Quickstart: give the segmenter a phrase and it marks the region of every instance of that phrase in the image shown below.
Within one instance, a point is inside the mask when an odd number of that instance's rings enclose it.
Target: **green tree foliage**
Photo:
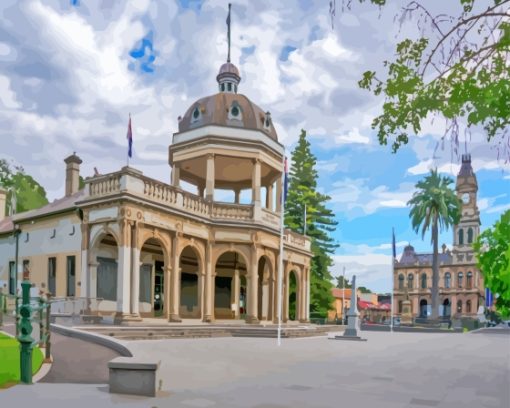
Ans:
[[[500,220],[496,222],[494,226],[484,231],[478,238],[474,245],[478,266],[484,277],[485,286],[489,288],[496,295],[496,308],[501,315],[506,318],[510,316],[510,210],[508,210],[501,215]]]
[[[0,159],[0,186],[8,190],[7,199],[7,211],[10,212],[10,208],[12,201],[12,192],[15,191],[15,198],[16,206],[15,213],[18,213],[39,208],[48,203],[45,190],[42,186],[29,175],[25,174],[24,169],[19,166],[12,166],[4,159]]]
[[[357,289],[361,292],[359,293],[371,293],[373,292],[369,289],[363,286],[361,286]]]
[[[461,203],[454,191],[448,186],[453,182],[452,178],[439,176],[437,170],[432,170],[430,174],[423,180],[418,182],[415,186],[417,190],[407,204],[411,207],[410,216],[413,229],[417,232],[421,229],[422,239],[428,230],[431,230],[431,240],[433,245],[432,278],[432,312],[431,316],[433,319],[438,317],[439,291],[438,292],[439,273],[438,250],[438,236],[439,228],[442,230],[459,222],[460,217]]]
[[[387,72],[381,77],[374,71],[366,71],[359,83],[360,87],[371,91],[376,95],[384,95],[385,99],[381,114],[374,119],[372,127],[377,130],[379,142],[384,146],[391,140],[393,153],[409,142],[409,136],[421,132],[424,118],[442,116],[447,120],[444,137],[450,137],[457,149],[459,132],[458,119],[462,118],[468,127],[481,126],[485,129],[488,141],[492,141],[500,152],[510,156],[510,145],[508,141],[510,94],[510,25],[508,18],[510,0],[458,0],[458,14],[452,17],[443,13],[434,16],[426,7],[431,4],[423,0],[409,2],[400,12],[400,22],[415,17],[420,33],[419,38],[404,38],[396,47],[395,59],[384,61]],[[388,0],[367,0],[375,5],[384,6]]]
[[[343,279],[345,278],[343,276],[339,276],[336,278],[337,282],[336,287],[341,289],[342,288],[350,288],[352,287],[350,283],[349,282],[348,278]],[[344,285],[346,286],[343,286]]]
[[[310,144],[306,138],[306,131],[302,130],[298,143],[292,155],[289,186],[285,212],[285,226],[298,233],[303,233],[305,224],[304,216],[306,207],[306,234],[312,241],[311,248],[313,255],[311,266],[311,284],[310,305],[311,311],[325,313],[329,310],[334,299],[331,293],[332,279],[329,269],[333,262],[331,256],[338,246],[330,235],[336,228],[337,223],[331,210],[326,208],[326,203],[330,200],[329,196],[317,192],[317,184],[318,174],[316,168],[316,159],[311,150]]]

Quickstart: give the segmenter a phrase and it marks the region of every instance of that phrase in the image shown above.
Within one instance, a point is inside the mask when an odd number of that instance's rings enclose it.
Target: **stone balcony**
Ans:
[[[101,201],[115,197],[130,197],[160,206],[172,212],[222,224],[242,224],[255,227],[260,226],[271,230],[278,234],[280,230],[280,214],[253,204],[239,204],[209,201],[199,196],[176,187],[145,176],[138,170],[124,167],[121,171],[104,175],[96,176],[85,180],[87,196],[80,204],[85,204],[89,202]],[[311,251],[311,240],[306,237],[286,229],[284,233],[284,243],[289,246],[308,251]]]

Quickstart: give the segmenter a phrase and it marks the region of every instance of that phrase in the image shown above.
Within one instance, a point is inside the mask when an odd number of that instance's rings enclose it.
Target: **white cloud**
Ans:
[[[0,101],[3,107],[9,109],[17,109],[21,107],[20,103],[17,100],[16,95],[11,88],[11,83],[9,78],[3,75],[0,75]]]

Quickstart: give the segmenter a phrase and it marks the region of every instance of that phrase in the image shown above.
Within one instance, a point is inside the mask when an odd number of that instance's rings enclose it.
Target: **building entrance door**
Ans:
[[[155,317],[159,317],[163,315],[164,309],[164,279],[163,266],[164,266],[163,262],[157,261],[155,263],[154,288],[154,304],[153,308]]]

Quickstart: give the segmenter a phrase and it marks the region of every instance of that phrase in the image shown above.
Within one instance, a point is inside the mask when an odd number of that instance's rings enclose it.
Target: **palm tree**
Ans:
[[[448,177],[441,177],[435,169],[423,180],[418,182],[415,186],[417,190],[407,204],[411,206],[410,215],[413,229],[417,232],[421,229],[422,239],[427,231],[431,228],[431,241],[433,245],[432,274],[431,304],[432,310],[431,318],[435,320],[438,316],[438,307],[439,293],[438,289],[439,275],[438,248],[438,228],[447,230],[449,226],[457,224],[460,218],[461,204],[454,190],[448,186],[454,181]]]

